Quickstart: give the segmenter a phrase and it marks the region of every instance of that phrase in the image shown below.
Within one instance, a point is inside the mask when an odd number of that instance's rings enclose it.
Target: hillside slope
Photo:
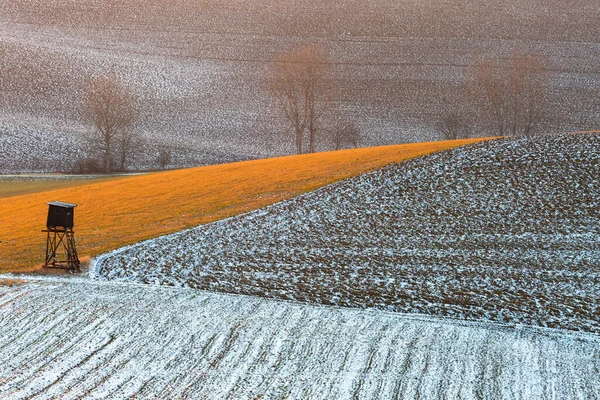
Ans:
[[[556,332],[526,328],[515,330],[492,324],[470,324],[424,317],[287,303],[243,296],[233,296],[190,290],[131,285],[101,284],[79,279],[40,281],[35,279],[20,287],[5,288],[0,275],[0,389],[3,399],[166,399],[282,399],[377,399],[402,397],[428,399],[534,398],[589,399],[600,396],[600,343],[596,335],[563,335]]]
[[[536,53],[549,60],[550,102],[543,129],[549,132],[594,128],[597,112],[595,101],[600,83],[598,18],[600,13],[596,0],[571,1],[566,7],[563,1],[413,0],[399,2],[387,0],[325,2],[318,0],[245,1],[235,0],[144,0],[102,1],[70,0],[42,1],[0,0],[0,81],[7,83],[0,91],[0,172],[70,169],[76,158],[87,155],[86,134],[93,130],[82,116],[83,80],[114,69],[140,105],[139,132],[142,138],[131,167],[157,167],[157,148],[168,145],[173,151],[172,165],[178,167],[292,154],[295,149],[288,125],[266,88],[273,58],[302,43],[316,43],[329,50],[337,90],[322,122],[327,129],[339,122],[354,121],[362,133],[361,147],[439,139],[439,120],[449,112],[460,112],[471,118],[474,107],[462,89],[483,54],[496,58],[511,58],[516,53]],[[333,149],[330,139],[320,136],[317,145],[320,150]],[[475,135],[495,134],[486,126],[475,126]]]
[[[124,248],[99,258],[95,269],[99,278],[165,284],[328,304],[430,314],[579,330],[600,333],[600,305],[597,294],[600,290],[600,134],[576,134],[490,141],[434,154],[331,185],[311,193],[248,214]]]

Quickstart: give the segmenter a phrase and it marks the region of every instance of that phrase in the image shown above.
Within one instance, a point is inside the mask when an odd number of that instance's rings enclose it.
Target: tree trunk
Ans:
[[[105,143],[104,164],[104,172],[109,173],[110,171],[110,157],[111,151],[110,144],[110,140],[108,136],[105,136]]]
[[[315,144],[314,146],[315,138],[315,130],[314,123],[311,118],[311,120],[309,123],[309,151],[310,153],[314,153],[315,151]]]
[[[297,154],[302,154],[302,139],[303,131],[298,128],[300,127],[296,127],[296,140]]]

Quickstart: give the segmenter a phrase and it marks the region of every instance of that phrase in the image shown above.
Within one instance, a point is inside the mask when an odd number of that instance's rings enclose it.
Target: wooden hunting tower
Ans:
[[[47,233],[47,237],[46,254],[44,267],[51,268],[59,268],[66,269],[72,272],[80,271],[80,263],[76,250],[74,233],[73,229],[74,225],[74,208],[77,205],[56,201],[47,203],[49,207],[47,219],[46,230],[42,231]]]

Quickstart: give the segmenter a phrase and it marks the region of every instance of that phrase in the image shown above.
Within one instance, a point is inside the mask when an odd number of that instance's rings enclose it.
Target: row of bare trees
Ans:
[[[483,103],[482,108],[487,112],[499,136],[530,136],[535,133],[548,107],[547,99],[548,89],[547,61],[540,56],[531,54],[515,54],[507,61],[483,61],[478,64],[474,72],[474,82]]]
[[[544,58],[536,55],[515,53],[506,59],[480,61],[467,72],[462,93],[458,93],[469,106],[461,109],[451,104],[446,105],[447,110],[441,115],[438,128],[444,139],[451,140],[471,136],[475,124],[489,126],[498,136],[530,136],[535,133],[548,109],[548,63]],[[297,47],[275,58],[268,85],[268,89],[278,103],[285,117],[292,127],[295,146],[298,154],[315,151],[317,139],[329,142],[335,150],[345,147],[358,147],[360,134],[356,121],[337,121],[327,128],[322,120],[325,111],[331,111],[331,100],[335,82],[332,75],[332,63],[327,52],[313,43]],[[115,71],[105,75],[90,79],[84,85],[86,115],[94,127],[93,150],[101,155],[102,169],[106,172],[125,169],[134,149],[136,141],[134,126],[138,116],[138,112],[130,92],[120,83]],[[157,159],[158,164],[164,169],[171,159],[171,151],[161,147]]]
[[[107,74],[89,79],[84,83],[84,112],[88,120],[92,122],[94,130],[91,140],[92,151],[99,153],[102,161],[102,168],[104,172],[119,171],[124,171],[133,151],[135,140],[134,124],[137,120],[138,112],[130,92],[121,84],[116,73],[113,71]]]
[[[85,80],[83,84],[83,114],[93,127],[89,140],[89,156],[78,160],[74,170],[114,172],[125,170],[133,152],[136,141],[135,124],[138,118],[138,111],[131,93],[120,81],[115,70],[111,72]],[[58,92],[54,88],[60,86],[60,77],[55,76],[35,63],[35,53],[32,60],[27,59],[28,53],[23,53],[20,48],[0,43],[0,106],[12,107],[17,103],[16,108],[35,115],[37,106],[47,97]]]
[[[292,127],[295,146],[298,155],[304,151],[304,140],[308,141],[308,153],[315,152],[318,134],[324,139],[330,142],[336,150],[348,146],[357,147],[360,140],[360,134],[357,124],[353,121],[340,122],[334,123],[331,127],[325,128],[322,119],[326,111],[330,111],[334,82],[331,69],[332,63],[328,54],[325,50],[314,44],[305,44],[297,47],[279,56],[274,60],[272,73],[268,82],[268,89],[280,107],[286,119]]]
[[[89,141],[89,151],[94,156],[78,160],[75,168],[75,172],[104,172],[125,171],[138,148],[141,141],[135,130],[135,125],[138,119],[139,111],[131,93],[120,81],[116,72],[112,71],[107,74],[88,79],[84,84],[84,98],[83,103],[84,115],[93,127]],[[172,162],[172,150],[169,146],[163,145],[157,148],[156,164],[163,170]]]
[[[550,109],[548,63],[544,57],[538,55],[513,53],[509,58],[484,60],[480,61],[467,73],[467,77],[462,95],[470,106],[471,113],[455,109],[448,111],[441,117],[439,129],[445,139],[449,140],[467,137],[471,134],[474,125],[479,124],[491,129],[494,134],[500,136],[531,136],[539,132],[543,120],[547,118]]]
[[[469,101],[471,114],[451,106],[441,117],[438,128],[445,140],[451,140],[470,136],[477,119],[488,122],[498,136],[530,136],[535,133],[547,108],[548,87],[547,62],[541,57],[530,54],[514,54],[506,60],[488,60],[479,62],[468,73],[463,93],[459,94]],[[313,44],[297,47],[277,57],[274,61],[268,88],[280,106],[283,114],[292,127],[296,150],[299,155],[304,151],[312,152],[316,150],[317,135],[330,142],[336,150],[348,146],[357,147],[360,140],[360,132],[355,121],[338,122],[327,128],[323,126],[322,117],[329,107],[333,84],[330,59],[326,51]],[[136,143],[134,126],[138,116],[138,112],[130,92],[123,87],[114,71],[104,75],[87,80],[84,87],[85,96],[84,107],[86,115],[94,127],[93,149],[101,155],[102,169],[106,172],[125,169]],[[171,159],[171,151],[161,147],[156,161],[164,169]],[[304,140],[308,141],[306,150]]]
[[[529,136],[537,132],[548,108],[548,63],[543,57],[531,54],[513,54],[506,59],[480,61],[466,73],[463,93],[458,94],[468,101],[469,107],[457,108],[449,105],[440,117],[438,129],[446,140],[471,136],[474,125],[484,122],[491,125],[497,135],[520,135]],[[336,90],[331,61],[327,51],[314,44],[302,45],[282,54],[274,60],[268,87],[292,128],[296,153],[315,152],[317,140],[329,141],[334,149],[350,146],[357,147],[360,140],[360,134],[356,120],[331,122],[328,127],[322,118],[327,111],[331,112],[332,94]],[[130,91],[121,83],[115,71],[89,79],[84,82],[83,112],[94,129],[90,143],[90,153],[99,158],[101,170],[108,172],[125,170],[136,147],[135,125],[138,119],[139,111]],[[12,81],[9,67],[0,63],[0,91]],[[157,163],[164,169],[171,161],[171,152],[167,148],[159,149]],[[0,62],[3,51],[0,47]]]
[[[481,61],[467,71],[461,101],[469,104],[468,111],[460,110],[450,103],[440,117],[438,128],[444,139],[451,140],[471,136],[475,124],[491,127],[495,135],[530,136],[536,133],[548,108],[548,64],[544,57],[533,54],[514,54],[506,59]],[[293,129],[296,151],[302,154],[304,137],[308,139],[308,152],[315,152],[317,131],[327,135],[336,149],[348,144],[356,146],[359,138],[356,122],[350,122],[325,130],[321,125],[321,119],[329,105],[329,98],[333,88],[332,63],[326,51],[313,44],[299,46],[281,55],[274,60],[272,72],[269,82],[269,89]]]
[[[311,44],[298,47],[280,56],[275,59],[272,78],[269,83],[269,89],[281,106],[286,118],[290,122],[293,129],[296,149],[298,154],[303,153],[303,140],[306,131],[308,138],[308,152],[314,153],[319,120],[325,111],[327,103],[327,93],[331,83],[329,75],[330,63],[328,55],[316,45]]]

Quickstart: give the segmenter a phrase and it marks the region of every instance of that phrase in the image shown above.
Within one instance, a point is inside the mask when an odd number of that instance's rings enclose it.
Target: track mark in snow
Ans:
[[[0,306],[0,320],[5,319],[18,307],[32,320],[21,326],[0,324],[0,343],[6,343],[24,327],[24,334],[0,349],[0,391],[11,400],[30,398],[192,398],[216,397],[221,398],[329,398],[333,399],[364,398],[477,398],[478,386],[482,396],[538,398],[550,393],[558,398],[592,398],[599,393],[600,339],[596,335],[527,328],[512,329],[492,324],[463,322],[385,312],[320,307],[255,298],[140,285],[121,285],[101,283],[46,283],[32,280],[26,287],[0,288],[0,293],[17,293],[13,301]]]

